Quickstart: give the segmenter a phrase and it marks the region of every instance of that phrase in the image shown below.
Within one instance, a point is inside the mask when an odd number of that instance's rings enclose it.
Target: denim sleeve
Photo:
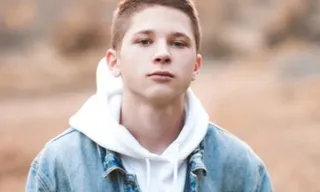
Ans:
[[[262,167],[261,181],[259,186],[259,190],[258,188],[257,192],[272,192],[273,190],[273,189],[270,177],[268,173],[265,168],[266,167]]]
[[[26,192],[50,192],[49,187],[47,183],[47,179],[45,178],[44,174],[33,165],[32,165],[29,171],[26,184]]]
[[[41,171],[38,160],[38,157],[36,157],[36,158],[32,163],[28,173],[25,189],[26,192],[48,192],[53,190],[50,190],[49,180],[47,176]]]

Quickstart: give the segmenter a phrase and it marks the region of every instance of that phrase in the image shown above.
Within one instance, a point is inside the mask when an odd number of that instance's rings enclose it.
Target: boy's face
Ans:
[[[201,56],[197,54],[195,41],[190,19],[189,17],[179,10],[161,6],[153,6],[144,9],[134,15],[131,19],[131,24],[124,36],[122,42],[121,47],[118,51],[110,50],[106,53],[107,59],[111,70],[120,72],[123,82],[125,91],[129,91],[143,97],[155,102],[162,102],[166,100],[175,98],[184,93],[189,86],[191,82],[195,77],[201,66]]]

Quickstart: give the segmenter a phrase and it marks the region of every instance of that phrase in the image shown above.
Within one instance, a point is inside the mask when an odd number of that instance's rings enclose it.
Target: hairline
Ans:
[[[148,8],[152,8],[158,6],[167,8],[179,11],[188,17],[192,30],[192,38],[194,39],[196,50],[198,53],[200,46],[200,40],[201,32],[199,20],[197,22],[197,28],[199,29],[195,29],[193,22],[193,20],[188,14],[181,10],[175,7],[171,7],[171,6],[154,3],[149,4],[147,3],[143,3],[139,6],[138,6],[137,10],[133,11],[131,14],[125,15],[122,17],[119,15],[116,16],[118,17],[114,17],[113,26],[114,28],[116,19],[118,23],[122,23],[122,25],[126,25],[126,27],[118,31],[121,34],[117,37],[119,38],[113,46],[112,48],[116,50],[120,50],[125,35],[128,31],[132,24],[133,17],[137,14],[142,12],[143,11]],[[197,41],[196,35],[196,31],[198,31],[198,36],[199,36]],[[113,29],[113,32],[117,31],[115,30]]]

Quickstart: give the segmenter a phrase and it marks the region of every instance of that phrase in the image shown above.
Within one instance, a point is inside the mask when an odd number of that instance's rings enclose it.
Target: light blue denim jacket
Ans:
[[[49,142],[33,161],[29,172],[26,187],[26,192],[67,192],[71,191],[78,192],[136,192],[140,191],[136,176],[127,173],[122,164],[119,154],[103,148],[75,129],[70,128]],[[190,155],[188,159],[188,166],[187,175],[184,192],[268,192],[273,191],[270,179],[267,171],[263,163],[255,153],[244,143],[230,133],[213,124],[209,124],[207,134],[199,146]]]

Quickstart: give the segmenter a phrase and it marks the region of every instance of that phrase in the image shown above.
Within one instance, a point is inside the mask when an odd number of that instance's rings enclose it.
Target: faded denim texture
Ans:
[[[127,173],[121,162],[120,156],[116,153],[105,149],[99,146],[87,137],[75,129],[70,128],[59,136],[49,142],[33,161],[28,176],[26,187],[26,192],[67,192],[71,191],[76,192],[139,192],[140,190],[136,176]],[[271,181],[263,163],[246,144],[241,141],[231,134],[213,124],[209,124],[207,133],[201,144],[190,154],[189,159],[187,175],[184,192],[268,192],[272,191]]]

